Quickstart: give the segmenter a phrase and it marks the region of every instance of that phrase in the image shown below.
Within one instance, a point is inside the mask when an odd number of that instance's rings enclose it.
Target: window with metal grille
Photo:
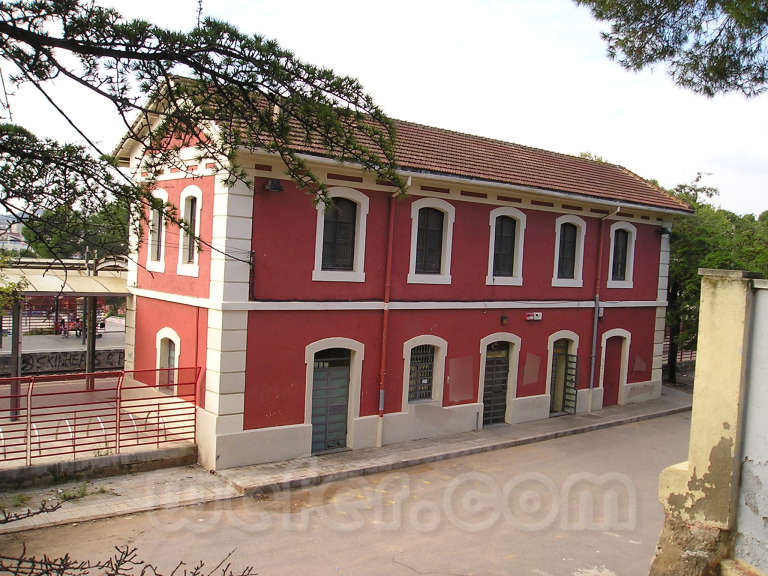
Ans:
[[[153,261],[160,261],[162,256],[162,211],[159,207],[151,210],[150,227],[150,259]]]
[[[196,230],[197,210],[197,198],[193,196],[186,197],[184,209],[184,220],[188,227],[188,231],[182,231],[182,242],[183,262],[189,264],[193,264],[195,260],[196,246],[194,235]]]
[[[557,277],[561,279],[575,279],[576,254],[577,246],[576,246],[578,231],[577,226],[571,223],[566,222],[561,225],[558,261],[558,270]]]
[[[416,274],[440,274],[442,265],[442,252],[444,215],[442,211],[432,208],[425,208],[419,209],[415,270]]]
[[[435,346],[429,345],[420,345],[411,349],[410,360],[409,385],[408,397],[409,401],[432,399],[435,350]]]
[[[324,215],[322,270],[342,270],[349,271],[353,270],[354,259],[355,232],[357,209],[357,203],[344,198],[334,197],[332,205],[326,207]]]
[[[514,275],[515,244],[516,238],[516,220],[508,216],[500,216],[496,218],[495,229],[493,273],[494,276],[510,277]]]
[[[623,229],[616,229],[614,233],[613,259],[612,268],[612,280],[617,281],[622,281],[626,280],[627,262],[628,246],[629,234],[627,230]]]

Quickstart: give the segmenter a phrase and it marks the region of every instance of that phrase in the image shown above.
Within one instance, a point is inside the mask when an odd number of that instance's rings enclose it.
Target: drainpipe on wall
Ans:
[[[604,220],[610,217],[617,215],[621,209],[621,205],[618,205],[614,212],[608,214],[599,219],[599,237],[597,251],[597,268],[594,292],[594,305],[593,324],[590,365],[589,390],[587,412],[591,412],[592,408],[592,391],[595,386],[595,374],[597,350],[598,327],[600,312],[600,291],[602,279],[602,260],[604,237]]]
[[[391,285],[391,269],[393,245],[394,227],[394,220],[396,205],[395,195],[391,195],[388,216],[387,249],[386,256],[383,302],[384,300],[381,337],[380,362],[380,367],[378,383],[378,406],[379,416],[377,424],[376,446],[380,448],[383,444],[383,426],[385,391],[384,388],[384,383],[386,375],[386,363],[388,332],[389,306]]]

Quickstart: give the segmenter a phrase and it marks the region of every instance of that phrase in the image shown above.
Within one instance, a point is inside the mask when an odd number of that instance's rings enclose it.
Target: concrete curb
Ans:
[[[241,494],[245,496],[319,485],[325,483],[400,469],[433,462],[546,441],[562,437],[585,433],[691,411],[692,406],[684,406],[635,416],[558,431],[540,434],[460,449],[384,463],[373,464],[325,474],[321,473],[314,476],[281,481],[273,481],[258,485],[243,486],[232,480],[228,480]]]

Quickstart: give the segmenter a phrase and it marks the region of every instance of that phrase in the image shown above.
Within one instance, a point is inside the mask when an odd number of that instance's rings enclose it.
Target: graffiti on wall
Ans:
[[[86,367],[86,351],[52,351],[50,352],[36,352],[22,353],[22,375],[31,375],[72,372],[84,372]],[[125,353],[123,347],[113,349],[101,349],[96,351],[95,364],[97,371],[110,370],[122,370],[124,366]],[[12,366],[10,354],[0,355],[0,375],[7,376],[11,374]]]

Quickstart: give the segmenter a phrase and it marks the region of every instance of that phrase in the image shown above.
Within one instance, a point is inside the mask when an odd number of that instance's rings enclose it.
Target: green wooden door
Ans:
[[[315,354],[312,402],[312,454],[346,447],[350,364],[350,351],[346,349],[327,349]]]

